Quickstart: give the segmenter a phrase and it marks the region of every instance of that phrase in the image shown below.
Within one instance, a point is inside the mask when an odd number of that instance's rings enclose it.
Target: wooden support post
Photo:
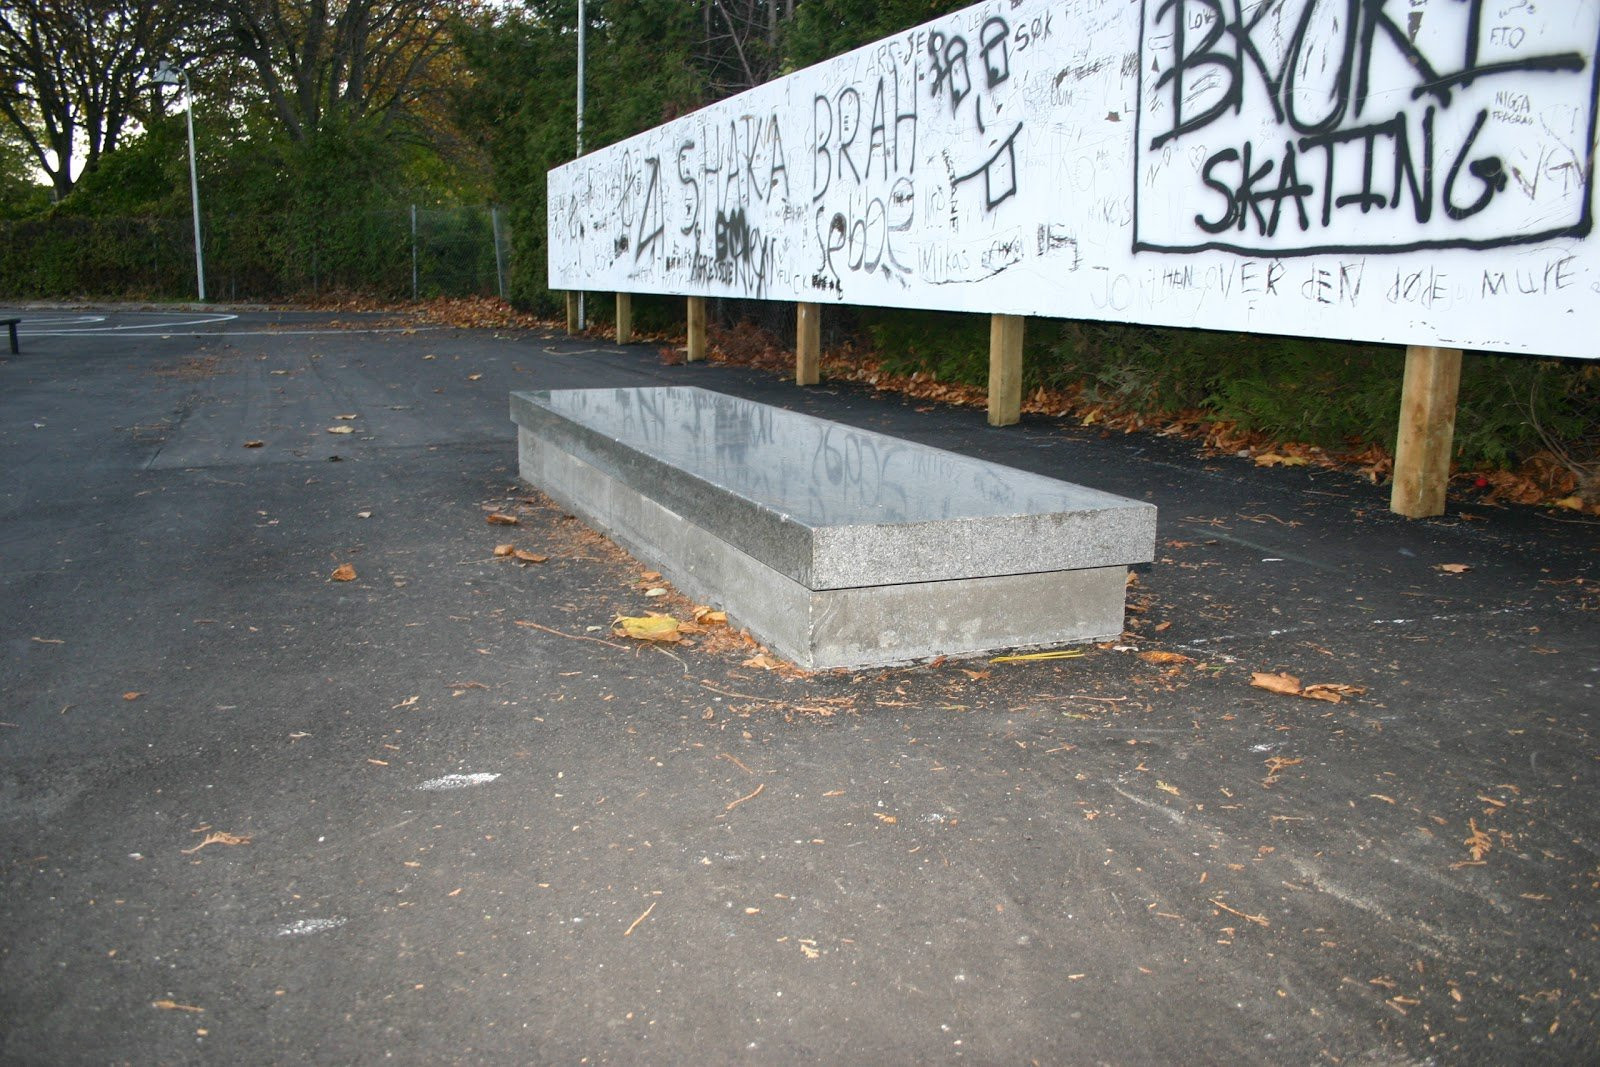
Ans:
[[[1023,316],[995,314],[991,316],[990,345],[990,364],[988,394],[988,423],[993,426],[1005,426],[1018,423],[1021,411],[1022,357],[1025,320]]]
[[[1457,349],[1409,346],[1406,355],[1390,510],[1411,519],[1444,514],[1463,353]]]
[[[820,307],[818,303],[800,302],[796,304],[797,319],[795,380],[798,386],[816,385],[820,380],[820,353],[821,343],[820,320]]]
[[[567,291],[565,295],[566,301],[566,330],[568,334],[576,334],[578,330],[579,304],[579,294],[575,291]]]
[[[615,313],[616,344],[631,344],[632,332],[631,293],[617,292],[615,296]]]
[[[705,298],[692,296],[687,298],[687,353],[686,358],[689,363],[705,360],[707,352],[706,307]]]

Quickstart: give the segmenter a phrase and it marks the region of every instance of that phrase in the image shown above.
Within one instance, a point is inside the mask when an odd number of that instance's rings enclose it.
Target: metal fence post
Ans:
[[[419,298],[418,259],[417,240],[417,207],[414,203],[410,205],[412,278],[412,285],[413,301],[416,302]]]
[[[501,243],[498,207],[491,204],[491,229],[495,258],[498,296],[501,300],[505,299],[504,257]]]

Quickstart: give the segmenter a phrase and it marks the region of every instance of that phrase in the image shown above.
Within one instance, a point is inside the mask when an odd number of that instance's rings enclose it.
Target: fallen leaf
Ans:
[[[1574,494],[1558,500],[1554,501],[1553,506],[1559,508],[1577,511],[1582,511],[1585,507],[1585,502],[1581,496]]]
[[[1193,662],[1192,658],[1178,653],[1158,650],[1150,650],[1138,653],[1138,658],[1146,662],[1154,664],[1176,664]]]
[[[134,701],[139,699],[144,694],[139,691],[129,691],[122,694],[122,698],[126,701]]]
[[[1340,703],[1343,697],[1347,695],[1353,696],[1363,694],[1367,691],[1361,687],[1338,683],[1319,683],[1304,687],[1298,695],[1307,698],[1333,703]]]
[[[358,518],[365,519],[370,519],[373,513],[372,511],[368,510],[358,511],[357,514]]]
[[[783,662],[766,653],[760,653],[743,661],[740,666],[766,670],[777,670],[783,667]]]
[[[342,421],[351,421],[357,419],[359,415],[353,414],[336,414],[334,419]]]
[[[330,577],[331,581],[346,582],[356,580],[357,573],[353,565],[346,563],[339,566],[331,573]]]
[[[512,555],[518,560],[525,563],[543,563],[548,561],[549,557],[545,555],[536,554],[529,550],[517,548],[513,550]]]
[[[1277,466],[1290,467],[1307,466],[1308,460],[1304,457],[1267,452],[1257,455],[1254,460],[1257,467],[1273,467]]]
[[[1156,783],[1157,788],[1174,796],[1181,796],[1181,792],[1178,788],[1158,779]]]
[[[178,1011],[190,1013],[203,1013],[205,1009],[197,1006],[182,1004],[169,999],[162,998],[151,1002],[151,1006],[158,1009],[168,1011]]]
[[[491,512],[486,517],[486,522],[492,525],[508,525],[510,526],[519,525],[520,521],[516,516],[509,515],[497,512]]]
[[[467,380],[472,381],[476,381],[480,380],[484,376],[480,373],[475,373],[467,376]]]
[[[509,543],[505,543],[494,546],[492,553],[494,557],[507,557],[512,555],[515,550],[515,546]]]
[[[351,434],[355,431],[352,427],[345,425],[339,425],[327,428],[326,432],[333,434]]]
[[[880,812],[874,812],[874,815],[879,821],[889,825],[897,824],[898,820],[897,816],[892,815]]]
[[[652,598],[666,596],[669,591],[665,588],[659,587],[655,587],[645,591],[645,596]]]
[[[228,832],[216,831],[207,834],[201,842],[192,848],[180,850],[183,854],[188,855],[193,854],[210,845],[215,844],[230,846],[248,845],[251,840],[250,835],[236,835]]]
[[[1300,695],[1302,689],[1299,678],[1285,673],[1252,672],[1251,686],[1286,695]]]
[[[694,612],[694,621],[701,626],[726,626],[728,621],[726,612],[702,607],[697,607]]]
[[[613,622],[614,630],[618,635],[645,641],[674,643],[681,640],[678,620],[668,615],[652,614],[638,617],[618,616]]]
[[[1455,563],[1438,564],[1435,569],[1445,573],[1454,574],[1463,574],[1471,569],[1470,565]]]
[[[264,447],[264,441],[256,439],[257,440],[250,440],[245,442],[243,446],[248,449],[259,448]]]
[[[1476,827],[1475,819],[1469,819],[1470,835],[1464,841],[1475,862],[1482,862],[1492,847],[1492,840],[1485,832]]]
[[[663,576],[660,572],[654,571],[647,571],[640,574],[640,580],[646,582],[653,582],[661,580]]]

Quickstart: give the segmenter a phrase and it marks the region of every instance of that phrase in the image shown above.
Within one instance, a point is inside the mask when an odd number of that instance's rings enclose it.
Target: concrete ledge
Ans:
[[[909,442],[698,389],[667,388],[512,394],[521,476],[671,578],[684,593],[720,606],[776,651],[808,668],[881,665],[1007,648],[1105,639],[1121,633],[1126,565],[1153,558],[1154,507]]]

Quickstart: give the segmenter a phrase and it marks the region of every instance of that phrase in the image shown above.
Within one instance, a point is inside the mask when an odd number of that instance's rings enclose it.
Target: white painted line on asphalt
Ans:
[[[343,926],[348,920],[343,917],[326,918],[301,919],[282,927],[277,930],[277,936],[282,937],[300,936],[326,932]]]
[[[490,783],[501,776],[497,773],[478,772],[470,774],[453,774],[430,780],[420,784],[417,788],[421,790],[437,791],[458,789]]]
[[[139,331],[162,332],[189,326],[212,325],[237,319],[238,314],[217,314],[201,318],[172,321],[162,320],[154,322],[136,323],[114,326],[87,326],[81,329],[38,331],[28,329],[26,320],[19,328],[19,336],[66,336],[82,334],[106,334]]]

